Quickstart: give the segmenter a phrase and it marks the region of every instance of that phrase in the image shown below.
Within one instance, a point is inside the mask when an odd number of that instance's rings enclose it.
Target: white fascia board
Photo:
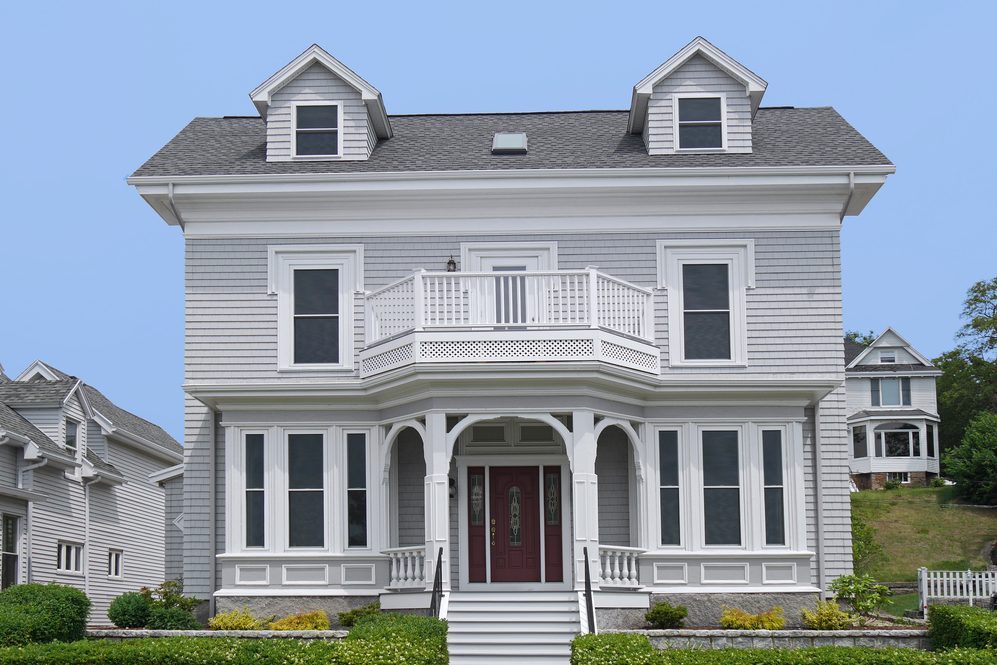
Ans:
[[[36,373],[40,374],[47,380],[58,380],[59,378],[42,360],[36,360],[21,372],[13,381],[18,382],[25,381],[31,376]]]
[[[182,463],[154,472],[148,475],[149,480],[155,483],[163,482],[182,476],[184,473],[184,464]]]
[[[701,36],[698,36],[634,86],[628,125],[628,131],[633,134],[640,134],[646,120],[647,102],[655,85],[668,76],[697,54],[702,56],[733,78],[743,83],[751,101],[752,116],[757,111],[762,97],[767,86],[767,82],[735,60]]]
[[[278,71],[250,93],[251,99],[262,117],[266,119],[271,96],[313,64],[320,64],[361,94],[375,128],[378,138],[386,139],[393,135],[380,92],[355,72],[314,43],[297,57]]]
[[[101,428],[103,434],[108,437],[144,452],[175,462],[181,462],[183,458],[182,454],[177,453],[147,439],[116,427],[109,419],[98,411],[94,411],[93,419]]]
[[[921,370],[916,370],[885,372],[853,370],[847,370],[846,378],[928,378],[941,376],[944,373],[940,370],[932,367]]]

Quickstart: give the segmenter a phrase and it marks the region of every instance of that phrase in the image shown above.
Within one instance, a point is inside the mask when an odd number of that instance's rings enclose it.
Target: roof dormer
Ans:
[[[317,45],[313,45],[268,79],[249,95],[267,126],[267,161],[299,161],[366,160],[379,140],[391,138],[392,132],[380,92]]]
[[[767,86],[766,82],[702,37],[697,37],[634,87],[628,125],[629,132],[642,135],[649,154],[699,153],[708,152],[752,152],[752,120]]]

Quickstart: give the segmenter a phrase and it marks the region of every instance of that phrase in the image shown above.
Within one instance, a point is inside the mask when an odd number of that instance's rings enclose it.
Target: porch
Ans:
[[[413,364],[426,363],[598,361],[656,375],[660,370],[660,353],[654,343],[653,292],[591,268],[579,271],[536,271],[499,269],[491,272],[418,272],[366,295],[366,346],[360,355],[360,373],[366,377]]]

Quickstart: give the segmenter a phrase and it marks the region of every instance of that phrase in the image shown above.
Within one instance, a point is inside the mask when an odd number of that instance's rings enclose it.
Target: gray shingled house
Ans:
[[[378,600],[387,609],[438,609],[449,620],[453,662],[477,662],[481,656],[565,660],[570,637],[591,624],[584,580],[592,580],[592,620],[602,627],[637,624],[648,603],[663,598],[689,606],[692,625],[716,624],[721,606],[785,606],[790,623],[839,576],[852,572],[839,235],[844,218],[859,215],[895,167],[832,108],[763,107],[766,81],[705,40],[697,37],[620,97],[624,111],[390,115],[378,89],[316,45],[309,48],[250,93],[257,116],[194,119],[128,179],[161,218],[184,232],[186,247],[184,578],[190,591],[211,601],[211,611],[247,607],[262,614],[317,608],[333,611]]]
[[[115,405],[94,387],[39,360],[14,379],[0,373],[0,537],[2,587],[29,582],[55,582],[81,588],[93,602],[91,625],[108,625],[106,610],[115,596],[182,575],[179,499],[182,495],[182,448],[165,430]]]

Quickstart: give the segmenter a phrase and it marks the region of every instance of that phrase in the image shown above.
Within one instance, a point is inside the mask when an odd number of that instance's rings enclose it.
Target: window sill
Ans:
[[[343,155],[336,154],[338,155],[292,155],[292,161],[333,161],[342,159]]]
[[[60,570],[57,569],[57,574],[62,576],[73,577],[83,579],[85,575],[81,572],[70,571]]]
[[[330,372],[351,373],[355,372],[355,368],[351,365],[339,364],[334,365],[326,364],[309,364],[307,365],[292,365],[278,366],[277,371],[280,372]]]
[[[720,147],[718,148],[676,148],[673,152],[682,154],[697,153],[723,153],[727,152],[727,148]]]
[[[669,361],[668,367],[683,367],[681,368],[694,367],[709,368],[722,367],[747,368],[747,363],[739,360],[710,360],[696,361],[682,360],[680,361]]]

